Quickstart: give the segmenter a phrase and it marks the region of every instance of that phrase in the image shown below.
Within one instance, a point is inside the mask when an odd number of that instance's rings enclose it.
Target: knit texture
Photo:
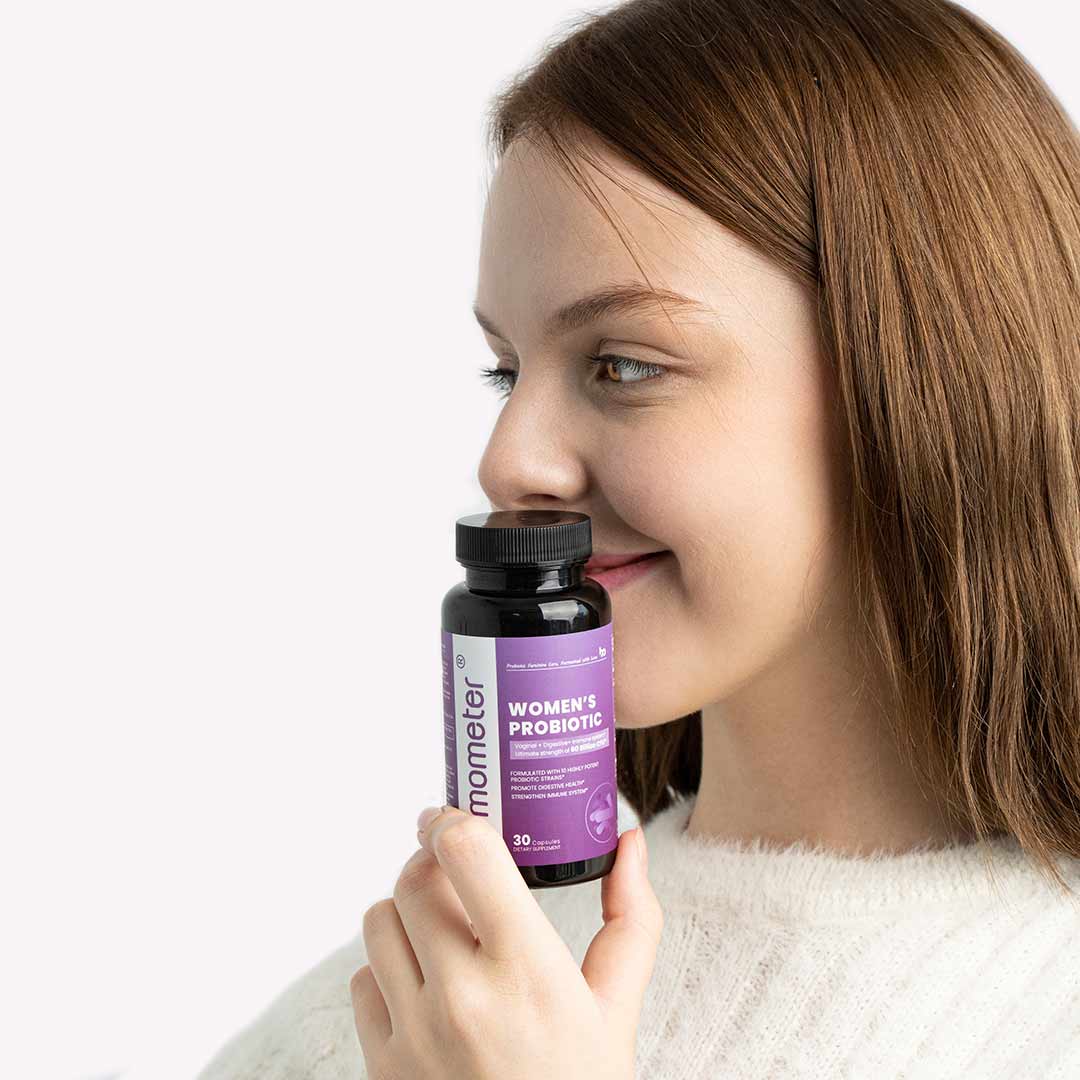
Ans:
[[[1061,858],[1058,864],[1078,899],[1069,898],[1044,881],[1014,838],[999,838],[987,844],[848,857],[802,841],[788,847],[691,837],[685,831],[694,798],[676,801],[646,824],[650,877],[665,913],[664,930],[637,1033],[637,1080],[804,1078],[1077,1080],[1080,1076],[1080,860]],[[353,972],[367,961],[359,934],[295,982],[217,1053],[198,1080],[364,1080],[365,1074],[347,985]],[[532,892],[579,962],[601,924],[600,880],[581,885]],[[633,828],[637,816],[620,796],[620,829]]]

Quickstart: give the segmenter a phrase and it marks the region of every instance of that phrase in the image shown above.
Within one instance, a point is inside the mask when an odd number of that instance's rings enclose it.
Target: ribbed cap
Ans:
[[[458,519],[456,525],[456,560],[467,566],[525,566],[565,564],[588,561],[592,553],[591,518],[579,512],[530,510],[526,511],[495,511],[464,516]]]

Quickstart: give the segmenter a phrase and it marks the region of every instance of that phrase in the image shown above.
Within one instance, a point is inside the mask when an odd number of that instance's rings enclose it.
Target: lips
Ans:
[[[633,563],[649,557],[663,553],[662,550],[638,553],[622,554],[594,555],[586,564],[586,573],[600,570],[604,570]]]

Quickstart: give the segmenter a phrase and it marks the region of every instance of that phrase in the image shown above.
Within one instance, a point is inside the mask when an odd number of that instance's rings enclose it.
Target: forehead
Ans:
[[[691,204],[593,139],[587,149],[599,159],[598,166],[580,155],[573,160],[593,192],[592,198],[544,151],[523,139],[509,147],[492,177],[484,210],[475,304],[483,311],[523,327],[542,312],[551,312],[582,294],[616,282],[633,282],[671,290],[714,305],[749,275],[763,268],[761,258],[741,240]]]
[[[672,242],[671,232],[686,232],[686,215],[697,213],[696,208],[603,147],[590,142],[589,151],[600,159],[599,167],[579,155],[573,161],[593,194],[592,198],[549,154],[521,138],[509,147],[492,177],[484,212],[482,247],[487,255],[502,255],[507,247],[514,247],[519,258],[523,248],[555,255],[570,251],[578,260],[586,252],[589,258],[603,258],[624,246],[604,213],[610,214],[637,245],[663,253]]]

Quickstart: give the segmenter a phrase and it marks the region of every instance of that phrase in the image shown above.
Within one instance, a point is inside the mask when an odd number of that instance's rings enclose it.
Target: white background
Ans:
[[[0,8],[0,804],[4,880],[0,916],[0,1074],[16,1078],[188,1077],[286,984],[359,930],[363,909],[385,894],[414,846],[415,814],[444,795],[438,610],[444,593],[461,575],[452,550],[455,517],[488,508],[475,473],[499,400],[475,372],[494,361],[470,315],[487,163],[481,137],[488,98],[582,7],[559,2],[373,5],[315,2],[11,0]],[[1074,115],[1080,115],[1075,16],[1057,0],[969,4],[1021,48]]]

